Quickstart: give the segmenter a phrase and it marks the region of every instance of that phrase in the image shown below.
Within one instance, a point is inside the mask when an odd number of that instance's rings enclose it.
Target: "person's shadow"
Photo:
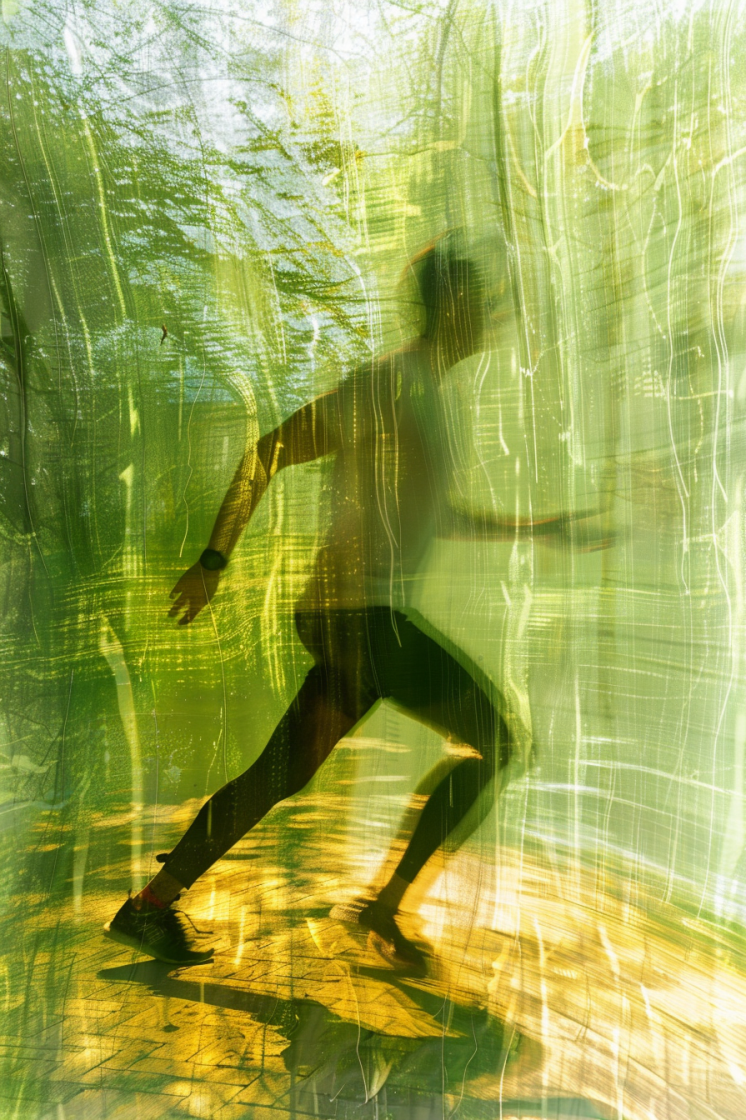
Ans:
[[[153,994],[242,1011],[254,1021],[273,1027],[289,1041],[281,1056],[292,1080],[288,1093],[295,1107],[325,1116],[340,1116],[339,1104],[353,1105],[356,1116],[376,1115],[376,1101],[384,1100],[384,1113],[398,1120],[442,1120],[445,1097],[457,1101],[455,1110],[467,1115],[462,1107],[470,1100],[469,1087],[477,1082],[500,1084],[507,1069],[519,1058],[526,1039],[481,1008],[464,1005],[386,970],[359,968],[358,973],[380,981],[382,977],[431,1019],[438,1035],[416,1039],[403,1034],[377,1032],[340,1017],[321,1003],[309,998],[285,1000],[217,983],[172,976],[173,966],[150,961],[100,970],[98,979],[146,985]],[[546,1098],[542,1100],[502,1100],[502,1108],[513,1115],[540,1116],[549,1120],[605,1120],[605,1113],[582,1098]],[[179,1029],[166,1021],[164,1032]]]

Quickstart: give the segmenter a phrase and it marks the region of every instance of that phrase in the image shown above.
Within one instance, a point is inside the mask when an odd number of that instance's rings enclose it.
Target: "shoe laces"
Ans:
[[[160,916],[164,920],[168,921],[168,915],[175,916],[180,916],[187,919],[196,933],[201,936],[213,935],[213,930],[204,930],[197,927],[191,917],[187,912],[180,909],[175,909],[170,905],[161,909],[154,907],[149,907],[147,913],[150,918]],[[180,900],[181,895],[177,894],[171,902],[176,902]],[[128,891],[128,899],[132,900],[132,892],[130,888]]]
[[[172,910],[171,912],[176,915],[179,915],[187,919],[196,933],[201,936],[212,935],[213,930],[204,930],[197,927],[189,914],[182,910]]]

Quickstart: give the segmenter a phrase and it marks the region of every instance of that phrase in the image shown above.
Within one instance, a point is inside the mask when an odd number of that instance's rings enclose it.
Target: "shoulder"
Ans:
[[[341,379],[340,386],[350,382],[358,382],[362,383],[369,381],[377,375],[383,375],[394,371],[416,369],[420,368],[427,359],[422,346],[422,340],[417,339],[404,344],[400,347],[386,352],[380,355],[373,355],[355,367]]]
[[[427,359],[418,347],[414,344],[372,358],[356,367],[340,381],[336,393],[339,404],[345,412],[352,407],[359,413],[374,407],[378,409],[382,401],[390,397],[396,400],[400,399],[403,391],[405,397],[422,395],[425,387]]]

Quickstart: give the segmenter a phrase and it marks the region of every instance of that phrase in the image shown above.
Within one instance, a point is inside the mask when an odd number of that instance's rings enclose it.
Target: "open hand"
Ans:
[[[167,615],[173,618],[180,616],[178,624],[183,626],[193,621],[197,615],[211,600],[217,591],[220,574],[220,570],[208,571],[197,561],[181,577],[170,594],[170,598],[176,600]]]

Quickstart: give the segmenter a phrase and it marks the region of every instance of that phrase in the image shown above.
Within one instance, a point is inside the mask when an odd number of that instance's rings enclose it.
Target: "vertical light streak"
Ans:
[[[102,616],[100,622],[99,647],[112,673],[116,686],[117,702],[125,739],[130,755],[131,787],[131,876],[133,885],[139,889],[140,883],[142,839],[143,774],[138,724],[130,676],[120,640],[106,617]]]

